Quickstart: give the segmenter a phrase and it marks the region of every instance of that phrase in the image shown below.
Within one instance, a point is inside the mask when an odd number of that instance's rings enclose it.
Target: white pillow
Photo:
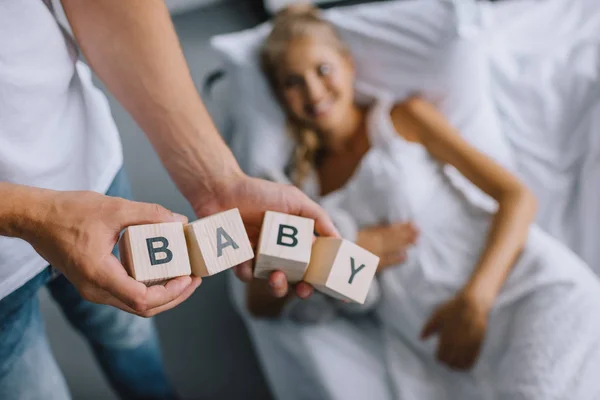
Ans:
[[[501,133],[497,116],[490,92],[489,70],[485,44],[479,41],[477,34],[471,34],[478,24],[479,9],[474,1],[408,0],[407,1],[378,3],[335,9],[324,12],[324,16],[336,26],[350,47],[357,67],[358,85],[374,96],[383,91],[390,93],[400,100],[414,93],[419,93],[434,102],[450,121],[468,140],[507,166],[513,165],[511,152]],[[270,29],[268,22],[253,29],[214,37],[210,43],[223,57],[236,99],[230,108],[236,129],[231,146],[245,171],[253,175],[260,175],[266,170],[282,168],[288,160],[292,145],[291,139],[285,134],[284,115],[269,89],[259,65],[259,49]]]

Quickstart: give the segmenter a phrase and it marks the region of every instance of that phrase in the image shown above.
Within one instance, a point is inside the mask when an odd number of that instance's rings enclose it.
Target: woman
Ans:
[[[533,225],[536,203],[530,191],[513,175],[465,141],[432,105],[416,96],[398,102],[384,93],[370,106],[361,106],[355,101],[354,84],[355,73],[351,56],[333,28],[311,8],[294,7],[279,14],[262,51],[263,69],[286,113],[297,145],[289,173],[296,185],[314,194],[327,208],[334,209],[357,226],[359,245],[368,244],[368,229],[384,220],[397,223],[413,222],[421,234],[403,266],[381,270],[377,279],[380,295],[372,295],[367,307],[376,310],[393,396],[404,399],[600,399],[600,387],[594,374],[600,362],[600,315],[595,311],[600,299],[600,282],[573,253]],[[275,316],[286,310],[290,298],[279,300],[267,296],[263,283],[252,283],[248,291],[248,309],[257,316]],[[472,199],[472,189],[457,184],[452,171],[457,171],[497,203],[492,209]]]

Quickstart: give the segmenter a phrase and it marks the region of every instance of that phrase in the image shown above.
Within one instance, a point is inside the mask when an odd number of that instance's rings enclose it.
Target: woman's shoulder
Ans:
[[[423,111],[432,107],[431,103],[420,96],[414,95],[401,100],[393,102],[389,109],[389,117],[396,133],[408,141],[412,141],[419,142],[419,137],[418,133],[419,125],[419,115],[421,115]]]

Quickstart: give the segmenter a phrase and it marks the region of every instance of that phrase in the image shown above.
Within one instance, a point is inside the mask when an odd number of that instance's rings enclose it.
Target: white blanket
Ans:
[[[472,25],[463,32],[487,35],[494,100],[499,113],[501,128],[515,156],[519,174],[540,198],[539,225],[567,244],[600,274],[600,195],[600,87],[599,79],[600,3],[596,0],[566,0],[524,1],[510,0],[492,4],[481,2],[472,18]],[[377,362],[377,334],[364,328],[363,323],[333,322],[317,327],[300,327],[289,322],[267,323],[250,319],[244,309],[241,285],[236,285],[237,305],[250,328],[268,379],[277,397],[284,399],[364,399],[363,389],[376,390],[384,400],[392,385],[375,366]],[[365,369],[352,368],[347,380],[335,380],[340,366],[348,362],[344,351],[354,352],[352,340],[365,341],[369,356],[352,353],[357,359],[365,359]],[[554,322],[550,319],[533,328],[542,335],[554,333],[558,344],[563,339],[560,332],[554,332]],[[571,307],[586,307],[592,314],[595,306],[574,299],[564,302]],[[522,393],[521,398],[538,398],[535,393]],[[574,349],[572,356],[585,356]],[[557,318],[569,315],[567,310]],[[344,381],[355,383],[346,387]],[[523,375],[524,382],[531,377]]]
[[[536,193],[540,201],[538,222],[543,228],[569,246],[600,275],[600,205],[598,201],[600,192],[600,4],[594,0],[550,0],[542,3],[529,1],[520,2],[510,1],[497,7],[483,7],[487,17],[494,87],[493,92],[500,116],[502,130],[512,149],[520,176]]]

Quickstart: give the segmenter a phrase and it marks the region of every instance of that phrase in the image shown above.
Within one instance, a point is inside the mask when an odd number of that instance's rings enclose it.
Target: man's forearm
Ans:
[[[4,182],[0,182],[0,236],[17,237],[24,238],[26,232],[35,222],[36,218],[45,212],[45,203],[42,198],[47,191],[40,189],[19,185]],[[40,201],[32,201],[39,196]]]
[[[197,92],[182,52],[167,9],[163,0],[107,0],[97,1],[61,0],[77,40],[91,66],[107,87],[134,118],[148,137],[180,190],[189,199],[202,197],[206,202],[218,188],[219,183],[242,173],[230,151],[220,137]]]

